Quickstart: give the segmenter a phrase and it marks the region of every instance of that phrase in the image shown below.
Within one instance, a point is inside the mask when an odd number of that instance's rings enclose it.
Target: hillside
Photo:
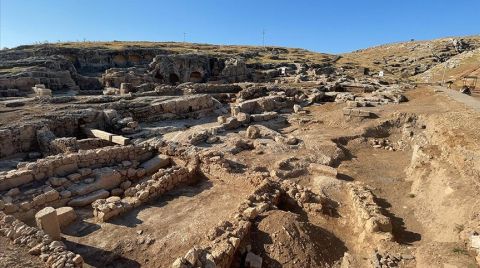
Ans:
[[[480,36],[446,38],[424,41],[414,41],[383,45],[355,51],[351,53],[344,54],[337,64],[353,64],[370,68],[375,71],[382,70],[388,74],[405,77],[415,76],[428,70],[436,65],[446,61],[455,56],[467,51],[473,50],[480,47]]]
[[[480,77],[480,49],[475,49],[475,50],[462,53],[456,56],[451,58],[447,61],[441,64],[435,66],[423,73],[415,76],[415,80],[426,83],[429,82],[439,82],[444,80],[453,82],[452,87],[457,89],[463,87],[463,78],[467,76],[475,76]]]
[[[425,72],[431,68],[460,54],[480,47],[480,36],[446,38],[429,41],[416,41],[383,45],[340,55],[323,54],[296,48],[220,45],[170,42],[82,42],[27,45],[0,51],[0,89],[17,88],[24,91],[39,83],[55,90],[99,90],[105,86],[100,77],[110,68],[136,68],[134,72],[141,74],[150,71],[149,66],[157,55],[181,55],[188,54],[195,56],[222,60],[231,59],[240,60],[250,71],[249,79],[257,81],[273,78],[282,67],[298,74],[313,75],[323,75],[342,74],[359,79],[377,77],[380,70],[385,73],[385,80],[392,82],[401,79],[406,79]],[[297,79],[309,80],[309,77],[302,76]],[[214,68],[224,69],[223,63]]]

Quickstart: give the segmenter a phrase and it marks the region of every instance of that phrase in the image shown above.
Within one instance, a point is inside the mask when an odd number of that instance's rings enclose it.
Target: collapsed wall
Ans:
[[[382,214],[380,206],[376,203],[374,195],[370,189],[360,183],[348,183],[347,186],[348,191],[354,210],[356,218],[357,230],[360,234],[360,240],[365,239],[369,235],[375,235],[379,238],[385,240],[390,240],[393,238],[392,234],[392,224],[390,218]]]
[[[264,179],[257,187],[255,191],[242,202],[238,207],[237,212],[232,215],[229,220],[223,221],[209,231],[206,236],[208,241],[204,244],[195,246],[188,251],[184,256],[177,259],[172,265],[173,268],[186,267],[219,267],[224,268],[231,267],[232,263],[239,252],[244,251],[249,251],[245,243],[251,232],[255,220],[263,213],[270,210],[274,210],[278,208],[280,202],[287,202],[316,213],[321,213],[324,199],[299,185],[289,181],[278,182],[268,179]],[[260,266],[253,266],[254,264],[250,262],[251,267],[261,267],[261,258],[253,254],[249,254],[259,258]],[[248,262],[247,259],[241,262]]]
[[[47,267],[83,267],[83,258],[79,255],[67,250],[65,245],[59,241],[55,241],[47,234],[45,232],[34,227],[31,227],[9,215],[0,212],[0,234],[12,240],[14,247],[23,247],[28,249],[29,254],[37,256],[44,262]]]

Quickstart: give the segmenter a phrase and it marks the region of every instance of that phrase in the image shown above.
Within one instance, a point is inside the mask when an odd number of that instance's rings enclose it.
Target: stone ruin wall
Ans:
[[[207,233],[208,242],[202,245],[197,245],[192,248],[182,257],[177,259],[171,267],[217,267],[226,268],[230,266],[236,254],[244,249],[244,243],[251,231],[252,225],[258,215],[272,209],[278,209],[278,206],[281,201],[288,202],[307,210],[317,213],[322,213],[322,204],[326,201],[321,197],[316,195],[301,186],[289,181],[275,182],[266,178],[246,200],[239,205],[237,211],[226,221],[220,223]]]
[[[6,157],[18,153],[36,151],[38,150],[37,131],[45,127],[46,127],[58,137],[75,137],[80,131],[80,125],[85,124],[96,126],[103,125],[103,112],[91,109],[86,109],[75,113],[60,115],[52,115],[45,119],[28,122],[0,128],[0,136],[2,137],[0,140],[0,157]]]
[[[18,169],[0,175],[0,190],[3,196],[7,196],[11,202],[0,201],[0,211],[11,214],[20,219],[32,217],[37,211],[47,206],[59,207],[64,205],[77,206],[87,205],[99,198],[104,198],[115,192],[123,192],[120,185],[123,181],[140,179],[149,171],[140,164],[151,158],[153,154],[152,148],[147,146],[130,146],[115,146],[47,157],[28,164]],[[95,180],[86,186],[78,187],[79,183],[87,180]],[[38,186],[43,183],[43,187]]]
[[[116,196],[105,199],[99,199],[92,203],[93,211],[94,216],[98,222],[104,222],[115,216],[125,213],[134,208],[139,206],[144,203],[155,199],[180,184],[189,184],[194,182],[198,179],[197,175],[197,171],[195,167],[188,168],[176,166],[166,169],[161,169],[150,177],[126,189],[125,190],[123,198]]]
[[[368,235],[372,235],[377,238],[388,240],[393,240],[392,229],[392,224],[390,218],[382,214],[382,208],[376,203],[375,196],[369,188],[360,183],[349,183],[347,186],[348,192],[352,202],[356,218],[357,232],[360,233],[359,239],[363,240]]]
[[[83,267],[83,258],[79,255],[67,250],[65,245],[61,242],[55,241],[48,235],[45,232],[34,227],[31,227],[9,215],[8,215],[0,211],[0,234],[13,241],[13,246],[26,248],[30,254],[37,256],[45,263],[46,267],[74,267],[78,268]]]
[[[77,140],[77,142],[79,150],[90,150],[105,147],[110,146],[113,144],[112,143],[103,139],[97,138],[86,138],[88,139],[83,139]]]
[[[212,112],[215,107],[215,103],[211,96],[202,94],[197,95],[192,95],[163,101],[149,105],[150,106],[136,108],[131,111],[135,120],[141,122],[177,118],[183,118],[193,116],[193,114],[206,113]]]

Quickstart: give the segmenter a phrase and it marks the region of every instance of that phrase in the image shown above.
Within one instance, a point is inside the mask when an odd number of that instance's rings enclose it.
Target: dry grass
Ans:
[[[469,76],[476,76],[480,77],[480,48],[473,51],[464,53],[455,57],[444,63],[435,66],[425,73],[416,76],[415,79],[420,82],[428,82],[426,81],[441,82],[444,78],[446,82],[447,81],[453,81],[453,88],[461,88],[463,85],[462,77]]]
[[[405,68],[414,68],[415,64],[430,63],[434,62],[436,53],[437,54],[448,46],[451,46],[451,38],[443,38],[427,41],[416,41],[388,44],[355,51],[351,53],[343,54],[341,59],[337,62],[340,64],[355,64],[361,66],[368,67],[373,70],[380,70],[385,68],[386,62],[390,63],[395,62],[405,65]],[[480,47],[480,36],[470,36],[461,38]],[[411,64],[407,63],[409,61],[414,61]],[[402,60],[406,60],[403,63]]]
[[[99,49],[122,50],[140,48],[163,49],[175,53],[196,53],[217,54],[236,55],[240,54],[247,55],[247,63],[269,63],[292,62],[307,62],[315,64],[319,64],[330,61],[336,57],[334,55],[319,53],[297,48],[287,48],[270,46],[265,48],[257,46],[235,45],[220,45],[192,43],[174,42],[158,42],[136,41],[114,41],[110,42],[71,42],[24,46],[18,47],[17,49],[32,50],[43,47],[60,48],[87,49]]]

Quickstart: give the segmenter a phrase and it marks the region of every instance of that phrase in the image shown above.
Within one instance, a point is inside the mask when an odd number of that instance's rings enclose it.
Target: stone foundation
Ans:
[[[97,221],[104,222],[115,216],[122,214],[148,201],[153,200],[180,184],[186,184],[194,182],[196,179],[196,170],[177,166],[175,166],[170,168],[161,170],[153,174],[150,178],[139,183],[137,185],[126,188],[124,193],[125,197],[124,198],[116,197],[112,197],[105,199],[99,199],[92,203],[93,210],[93,214]]]
[[[275,182],[267,179],[263,181],[257,189],[243,202],[238,206],[238,212],[234,213],[230,220],[222,222],[207,233],[208,243],[194,247],[187,252],[185,256],[177,259],[172,266],[172,268],[187,267],[215,267],[226,268],[230,266],[235,255],[239,250],[242,243],[249,233],[253,222],[260,214],[272,209],[276,209],[282,198],[287,202],[292,202],[301,207],[309,209],[315,207],[317,212],[321,210],[323,200],[305,188],[292,182]]]
[[[364,239],[366,234],[378,234],[382,237],[388,240],[392,240],[392,224],[390,218],[382,214],[381,209],[375,201],[375,197],[370,189],[360,183],[349,183],[347,186],[350,197],[354,208],[358,230],[361,234],[360,239]]]
[[[75,172],[80,168],[87,168],[98,167],[127,160],[138,160],[143,161],[151,157],[152,151],[148,148],[140,147],[131,145],[129,146],[115,146],[92,150],[82,151],[76,153],[55,155],[40,159],[35,162],[29,163],[20,169],[9,171],[8,173],[0,175],[0,191],[8,190],[36,180],[41,181],[48,177],[57,176],[61,177]]]

